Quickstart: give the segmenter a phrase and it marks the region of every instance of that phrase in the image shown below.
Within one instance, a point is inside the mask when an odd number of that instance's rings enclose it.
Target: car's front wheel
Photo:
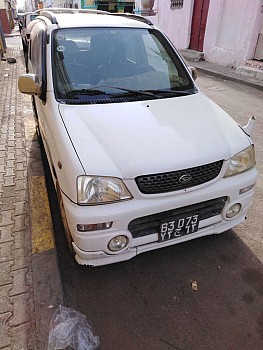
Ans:
[[[65,210],[61,193],[61,190],[57,179],[56,182],[56,189],[59,207],[62,220],[63,224],[68,247],[70,253],[74,258],[75,254],[72,244],[72,237],[69,228],[65,212]]]

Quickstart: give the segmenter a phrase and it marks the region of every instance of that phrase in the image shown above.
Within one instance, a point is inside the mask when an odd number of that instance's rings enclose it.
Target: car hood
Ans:
[[[228,159],[241,150],[249,146],[250,140],[236,123],[226,113],[207,97],[200,92],[193,95],[171,98],[145,101],[87,105],[72,105],[60,104],[59,110],[69,136],[86,174],[112,176],[128,179],[141,175],[157,173],[189,168],[224,159]]]

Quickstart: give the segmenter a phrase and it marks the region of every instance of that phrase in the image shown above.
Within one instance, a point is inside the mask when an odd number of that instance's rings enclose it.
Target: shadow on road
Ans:
[[[80,266],[71,258],[68,252],[57,205],[55,191],[46,168],[46,174],[62,280],[65,295],[66,305],[85,314],[95,334],[99,336],[102,350],[190,350],[213,350],[217,349],[232,350],[263,350],[263,271],[262,264],[232,230],[223,234],[207,237],[146,253],[126,262],[95,268]],[[192,289],[192,282],[197,282],[197,290]]]

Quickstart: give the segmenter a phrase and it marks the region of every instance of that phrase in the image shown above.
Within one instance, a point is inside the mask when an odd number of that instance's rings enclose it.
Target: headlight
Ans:
[[[224,176],[225,177],[227,177],[238,174],[247,170],[255,166],[255,161],[254,146],[252,145],[240,152],[231,158],[230,161],[228,168]]]
[[[79,176],[77,180],[77,188],[78,204],[83,205],[92,205],[103,204],[125,200],[133,198],[132,196],[121,179],[117,178],[108,177],[92,176]]]

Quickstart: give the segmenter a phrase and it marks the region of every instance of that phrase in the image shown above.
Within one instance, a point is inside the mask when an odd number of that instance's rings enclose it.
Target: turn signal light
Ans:
[[[112,222],[106,222],[106,223],[88,224],[77,224],[77,230],[80,232],[85,232],[101,230],[107,229],[111,227],[112,226]]]

